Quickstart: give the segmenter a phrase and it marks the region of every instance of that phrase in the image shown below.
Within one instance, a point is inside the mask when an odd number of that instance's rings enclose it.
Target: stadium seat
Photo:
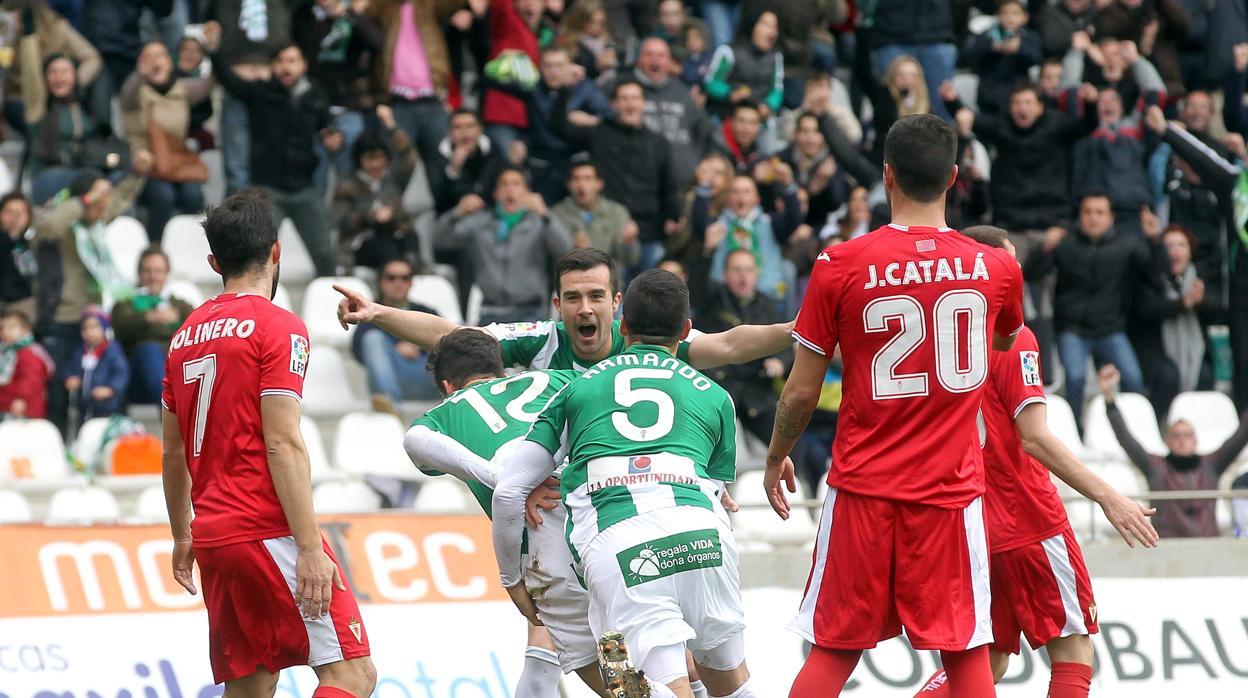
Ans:
[[[305,377],[303,403],[303,412],[314,417],[332,417],[368,408],[367,400],[355,396],[352,392],[353,383],[349,377],[343,356],[340,352],[331,347],[323,347],[318,350],[314,346]]]
[[[121,516],[118,502],[112,493],[100,487],[90,486],[80,486],[61,489],[55,492],[50,501],[46,522],[50,524],[72,525],[77,524],[85,525],[97,522],[115,522],[120,520]]]
[[[428,514],[461,514],[473,512],[478,506],[475,499],[465,485],[452,476],[439,476],[422,483],[413,503],[414,512]]]
[[[811,513],[805,507],[794,506],[788,521],[781,520],[771,507],[764,492],[763,483],[764,475],[763,471],[748,471],[741,474],[731,491],[741,510],[733,514],[734,530],[741,540],[751,542],[765,542],[777,546],[810,545],[815,540],[816,528]],[[799,481],[797,494],[789,495],[790,502],[806,499],[804,488]]]
[[[1160,455],[1167,452],[1159,431],[1156,418],[1150,402],[1142,395],[1131,393],[1121,393],[1115,401],[1133,438],[1149,453]],[[1091,400],[1084,411],[1085,428],[1084,432],[1086,445],[1103,457],[1125,463],[1127,458],[1116,437],[1109,422],[1103,397],[1098,395]]]
[[[141,253],[151,245],[146,229],[139,221],[129,216],[119,216],[105,228],[105,242],[115,267],[126,280],[132,283],[137,283],[137,273],[138,261]]]
[[[352,326],[345,332],[337,319],[338,302],[343,296],[332,288],[335,283],[352,289],[371,299],[374,295],[368,286],[354,277],[323,277],[314,280],[306,287],[300,314],[307,326],[313,349],[312,363],[316,361],[316,348],[328,345],[339,347],[348,347],[356,327]]]
[[[356,480],[343,480],[341,481],[324,482],[315,486],[312,493],[314,510],[319,514],[371,513],[381,509],[383,497],[364,482]]]
[[[285,219],[279,226],[279,239],[282,245],[281,272],[282,277],[288,281],[301,282],[308,282],[317,277],[312,260],[305,246],[294,225],[290,219]]]
[[[466,306],[465,324],[469,326],[480,326],[480,321],[481,310],[483,303],[483,293],[479,287],[474,284],[470,289]]]
[[[25,496],[16,491],[5,489],[0,489],[0,524],[27,523],[33,520],[30,506]]]
[[[432,309],[443,318],[457,324],[463,324],[463,317],[461,313],[458,295],[454,287],[443,277],[436,275],[416,275],[413,280],[413,284],[408,299],[412,302],[427,306]]]
[[[168,510],[162,485],[154,485],[145,488],[139,493],[135,507],[135,519],[137,523],[150,524],[165,524],[169,522]]]
[[[762,470],[765,466],[766,445],[761,442],[752,434],[745,429],[741,422],[736,420],[736,458],[738,472],[749,470]]]
[[[203,215],[177,215],[170,219],[164,229],[162,247],[170,257],[171,276],[189,280],[195,283],[207,285],[220,283],[220,277],[209,265],[207,260],[210,250],[202,227]]]
[[[279,283],[274,294],[272,302],[278,307],[294,313],[294,306],[290,295],[285,286]]]
[[[1212,453],[1222,446],[1238,429],[1240,420],[1233,401],[1224,393],[1213,391],[1193,391],[1179,394],[1172,403],[1166,424],[1182,419],[1193,425],[1197,442],[1197,451],[1202,454]]]
[[[59,432],[49,421],[38,419],[11,420],[0,423],[0,480],[8,479],[57,481],[67,479],[71,474],[65,455],[66,449]]]
[[[104,455],[100,453],[103,437],[110,421],[108,417],[98,417],[87,420],[79,428],[71,450],[72,457],[86,467],[90,468],[98,456],[102,464]]]
[[[203,304],[206,299],[205,295],[195,283],[181,279],[168,281],[166,288],[171,296],[186,302],[195,308]]]
[[[310,417],[303,415],[300,422],[300,429],[309,458],[311,478],[313,482],[318,482],[332,478],[334,474],[329,463],[320,429]]]
[[[1068,402],[1061,395],[1047,394],[1046,399],[1047,424],[1051,432],[1080,459],[1085,461],[1093,455],[1085,445],[1079,434],[1076,421],[1072,410]]]
[[[412,463],[403,447],[404,427],[402,422],[390,413],[354,412],[344,416],[338,423],[334,441],[334,462],[337,468],[344,473],[359,475],[372,475],[408,481],[424,481],[428,479]]]

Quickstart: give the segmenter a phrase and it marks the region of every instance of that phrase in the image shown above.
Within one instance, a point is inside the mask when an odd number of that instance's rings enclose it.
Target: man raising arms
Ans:
[[[224,292],[195,309],[171,340],[163,391],[164,488],[174,540],[173,575],[189,593],[197,593],[191,571],[198,558],[209,621],[211,661],[215,682],[225,684],[225,698],[272,698],[282,669],[302,664],[314,667],[320,683],[312,698],[367,698],[377,681],[357,603],[317,526],[312,505],[309,458],[300,433],[301,395],[310,349],[303,321],[269,302],[277,286],[281,248],[267,197],[256,189],[231,196],[208,214],[204,226],[211,253],[207,261],[223,278]]]
[[[493,324],[483,328],[501,341],[505,365],[536,369],[564,369],[581,371],[599,361],[624,351],[625,343],[614,315],[622,300],[617,273],[610,255],[596,249],[586,248],[572,251],[556,263],[557,291],[555,306],[561,318],[560,322],[538,321],[527,323]],[[678,356],[700,370],[727,364],[746,362],[776,354],[792,344],[790,324],[744,325],[720,333],[705,335],[696,332],[680,344]],[[382,306],[345,287],[334,286],[345,297],[339,304],[338,315],[343,327],[361,322],[371,322],[394,336],[431,351],[443,336],[457,328],[454,323],[434,315]]]
[[[798,340],[794,367],[782,394],[767,458],[766,490],[773,507],[785,519],[790,508],[779,482],[795,492],[792,464],[787,457],[814,410],[828,363],[839,343],[845,370],[840,418],[810,581],[792,628],[814,645],[790,692],[791,698],[838,696],[864,650],[905,630],[914,648],[939,650],[953,694],[963,698],[995,696],[986,644],[992,641],[989,611],[988,551],[980,496],[984,493],[981,441],[976,418],[988,374],[990,346],[1007,349],[1022,326],[1021,269],[1004,251],[986,248],[945,226],[945,192],[957,178],[955,132],[937,116],[919,115],[899,119],[888,132],[884,148],[884,180],[894,222],[856,240],[829,248],[818,256],[793,336]]]

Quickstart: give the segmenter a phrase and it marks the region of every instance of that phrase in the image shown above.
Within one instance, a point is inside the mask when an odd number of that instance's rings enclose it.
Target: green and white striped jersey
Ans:
[[[562,494],[569,513],[567,535],[574,556],[579,562],[580,552],[601,531],[625,519],[654,510],[683,505],[715,509],[719,497],[713,479],[729,483],[735,479],[735,419],[733,402],[726,391],[660,346],[635,345],[615,356],[601,361],[566,386],[545,407],[526,438],[554,454],[566,446],[571,460],[562,475]]]
[[[583,371],[587,368],[574,353],[572,341],[563,322],[539,321],[522,323],[495,323],[482,328],[496,337],[500,343],[505,366],[532,369],[549,369]],[[620,324],[618,320],[612,322],[612,341],[609,357],[624,352],[626,345],[624,338],[620,331]],[[700,333],[691,330],[689,338],[681,342],[676,356],[687,363],[690,342]]]
[[[414,422],[412,426],[422,426],[450,437],[481,458],[492,460],[510,442],[523,438],[539,415],[542,407],[578,374],[572,371],[547,370],[543,371],[528,371],[510,376],[477,383],[456,392]],[[491,515],[492,489],[474,480],[464,480],[487,515]],[[418,465],[421,471],[431,475],[444,475],[441,471]]]

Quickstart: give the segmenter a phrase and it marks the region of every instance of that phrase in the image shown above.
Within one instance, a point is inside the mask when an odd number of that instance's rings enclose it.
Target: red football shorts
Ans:
[[[976,499],[964,509],[947,509],[858,495],[830,489],[823,507],[811,572],[799,613],[790,628],[817,646],[832,649],[868,649],[904,630],[914,648],[962,651],[992,642],[988,558],[981,499]]]
[[[1030,646],[1036,649],[1059,637],[1093,634],[1098,631],[1096,611],[1090,580],[1081,550],[1069,525],[1061,534],[1017,548],[994,554],[990,557],[992,598],[991,614],[995,638],[993,649],[1010,655],[1020,652],[1020,633],[1025,635]]]
[[[304,619],[295,601],[297,548],[293,536],[282,537],[196,550],[205,602],[209,614],[210,656],[215,683],[219,683],[244,677],[263,669],[273,674],[287,667],[302,665],[317,666],[369,655],[369,644],[355,597],[351,591],[333,590],[328,614],[314,620]],[[329,545],[323,541],[324,551],[338,564]]]

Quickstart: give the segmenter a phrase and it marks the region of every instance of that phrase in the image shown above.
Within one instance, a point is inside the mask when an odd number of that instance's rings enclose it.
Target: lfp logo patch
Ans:
[[[1024,386],[1038,386],[1042,383],[1038,358],[1038,353],[1033,351],[1024,351],[1020,353],[1022,378]]]
[[[629,474],[649,473],[652,460],[647,456],[635,456],[629,458],[628,468]]]
[[[290,364],[289,368],[290,372],[304,377],[309,357],[309,347],[308,340],[303,336],[296,334],[290,334],[291,343]]]

